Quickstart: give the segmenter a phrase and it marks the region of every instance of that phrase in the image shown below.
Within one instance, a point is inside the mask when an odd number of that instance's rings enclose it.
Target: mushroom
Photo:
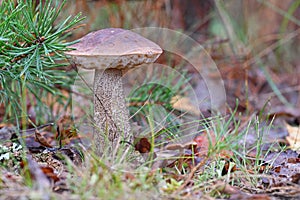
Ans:
[[[161,54],[162,50],[158,45],[147,39],[131,31],[118,28],[109,28],[92,32],[81,38],[78,43],[69,46],[75,49],[65,53],[71,57],[71,62],[77,66],[87,69],[95,69],[93,92],[94,90],[94,119],[96,126],[94,130],[94,139],[97,155],[103,155],[104,151],[112,152],[112,149],[117,147],[121,141],[132,142],[133,138],[130,131],[129,117],[129,113],[126,107],[122,81],[122,74],[130,69],[142,64],[154,62]],[[110,149],[107,149],[107,144],[109,144]]]

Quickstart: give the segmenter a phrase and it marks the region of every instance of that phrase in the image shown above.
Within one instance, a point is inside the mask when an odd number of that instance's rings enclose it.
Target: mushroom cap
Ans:
[[[143,37],[138,34],[131,31],[118,28],[108,28],[92,32],[81,38],[78,43],[74,44],[68,47],[76,49],[65,53],[71,57],[73,62],[79,67],[90,69],[105,69],[109,68],[126,69],[132,68],[138,65],[145,63],[151,63],[155,61],[160,55],[162,53],[162,49],[158,45],[151,41]]]

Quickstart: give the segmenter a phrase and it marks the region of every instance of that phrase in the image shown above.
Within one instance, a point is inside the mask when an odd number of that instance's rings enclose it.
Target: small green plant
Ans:
[[[263,175],[267,173],[268,167],[265,167],[265,158],[273,150],[273,146],[271,143],[268,149],[262,149],[263,146],[266,145],[266,141],[264,140],[265,134],[268,134],[272,125],[272,121],[268,124],[260,121],[258,117],[253,116],[248,122],[241,127],[240,115],[237,118],[240,120],[236,120],[236,110],[230,115],[231,116],[215,118],[207,128],[209,143],[208,151],[207,153],[209,158],[206,164],[201,171],[198,176],[194,177],[196,182],[194,188],[199,189],[216,197],[224,194],[216,192],[215,184],[219,181],[235,186],[244,187],[246,182],[248,185],[248,189],[256,188]],[[249,133],[250,134],[257,139],[251,142],[247,141]],[[269,161],[271,164],[273,161]],[[281,149],[279,153],[283,150]]]
[[[178,74],[175,70],[171,72],[154,70],[153,77],[148,76],[146,77],[142,86],[134,88],[132,90],[128,97],[130,114],[133,121],[137,122],[142,126],[148,127],[145,132],[149,133],[152,131],[156,132],[160,135],[163,133],[175,135],[179,132],[180,124],[182,123],[179,118],[180,113],[176,113],[172,105],[172,99],[176,96],[182,96],[191,89],[188,82],[189,82],[190,78],[187,78],[187,71],[182,74]],[[151,128],[149,122],[149,117],[153,118],[152,122],[154,127]]]
[[[82,19],[79,14],[72,18],[71,16],[60,22],[57,21],[58,17],[62,10],[66,1],[51,0],[41,1],[39,4],[33,3],[37,1],[3,1],[0,7],[0,105],[5,107],[6,114],[3,120],[11,118],[18,124],[21,118],[22,126],[26,126],[28,116],[27,109],[29,104],[34,104],[36,114],[44,114],[43,118],[35,117],[38,122],[44,119],[46,112],[46,117],[51,118],[50,108],[46,106],[43,98],[49,98],[49,95],[57,98],[57,102],[62,103],[62,98],[66,98],[62,94],[59,88],[69,88],[72,82],[72,77],[76,73],[66,72],[65,67],[68,65],[63,52],[68,50],[67,46],[71,44],[64,40],[68,35],[69,31]]]

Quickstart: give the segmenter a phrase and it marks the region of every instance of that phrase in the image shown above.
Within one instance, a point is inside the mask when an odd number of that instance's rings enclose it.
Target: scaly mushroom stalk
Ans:
[[[106,150],[108,150],[106,145],[109,144],[108,148],[117,147],[121,139],[125,141],[132,141],[132,137],[130,133],[129,117],[129,113],[126,107],[125,98],[123,89],[122,78],[122,71],[118,69],[107,69],[105,70],[95,70],[94,85],[94,90],[95,94],[94,99],[94,121],[97,126],[94,135],[96,148],[96,152],[100,154]],[[113,150],[109,150],[110,153]]]

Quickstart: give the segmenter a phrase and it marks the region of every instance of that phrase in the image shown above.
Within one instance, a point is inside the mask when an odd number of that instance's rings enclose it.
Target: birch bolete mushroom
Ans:
[[[122,81],[122,76],[123,72],[142,64],[154,62],[161,54],[162,50],[158,45],[147,39],[131,31],[118,28],[109,28],[89,33],[80,39],[78,43],[70,46],[73,50],[66,53],[67,55],[71,56],[71,60],[77,67],[81,67],[87,69],[95,69],[94,82],[94,119],[96,126],[94,133],[94,140],[97,154],[102,155],[107,148],[107,144],[110,144],[109,153],[122,141],[132,142],[133,137],[130,132],[129,113],[126,107]]]

